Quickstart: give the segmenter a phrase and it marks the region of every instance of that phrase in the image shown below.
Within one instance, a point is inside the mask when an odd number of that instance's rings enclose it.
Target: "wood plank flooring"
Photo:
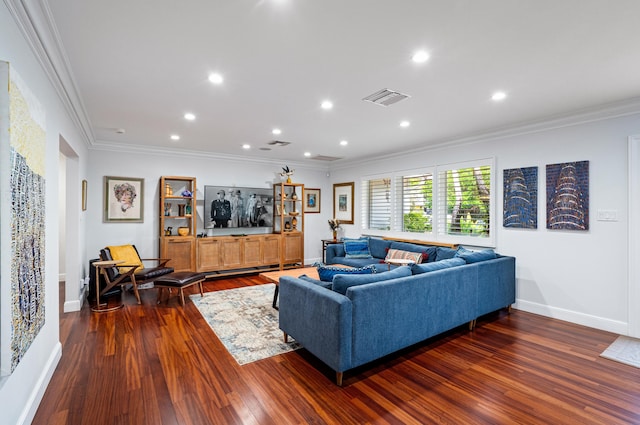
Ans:
[[[74,424],[368,424],[640,424],[640,370],[598,356],[618,335],[514,310],[510,315],[504,310],[479,319],[476,330],[470,332],[464,326],[373,363],[345,373],[343,388],[333,384],[334,372],[303,349],[239,367],[189,300],[183,309],[175,296],[167,305],[155,305],[156,290],[142,290],[143,305],[137,305],[132,294],[125,294],[125,308],[111,313],[93,314],[86,305],[80,312],[61,314],[61,338],[63,355],[32,424]],[[206,292],[265,283],[258,276],[205,282]]]

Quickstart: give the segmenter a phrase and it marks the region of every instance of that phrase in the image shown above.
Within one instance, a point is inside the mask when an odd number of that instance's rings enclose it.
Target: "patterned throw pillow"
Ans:
[[[414,261],[417,264],[422,263],[423,258],[423,254],[421,253],[406,251],[394,249],[389,249],[386,256],[385,260],[402,259],[406,259]]]
[[[318,265],[317,267],[319,276],[321,281],[332,282],[334,275],[339,274],[371,274],[376,273],[375,265],[371,265],[363,267],[357,268],[353,268],[330,266]]]
[[[365,237],[354,239],[344,238],[343,241],[345,252],[345,258],[353,258],[368,259],[372,258],[369,248],[369,238]]]

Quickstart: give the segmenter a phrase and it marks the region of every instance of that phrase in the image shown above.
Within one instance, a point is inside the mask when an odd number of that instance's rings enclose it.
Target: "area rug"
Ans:
[[[288,343],[283,342],[283,333],[278,326],[279,321],[278,312],[272,306],[273,297],[275,288],[274,284],[259,285],[206,293],[202,298],[199,293],[190,296],[195,305],[229,352],[240,365],[242,365],[297,349],[301,346],[290,337]]]
[[[602,357],[636,367],[640,369],[640,340],[624,336],[620,336],[600,355]]]

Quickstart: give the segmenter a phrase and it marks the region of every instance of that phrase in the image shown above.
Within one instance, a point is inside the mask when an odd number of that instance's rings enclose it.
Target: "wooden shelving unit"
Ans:
[[[296,183],[286,183],[282,183],[274,184],[273,188],[274,198],[273,224],[273,233],[282,235],[280,268],[283,269],[303,266],[304,258],[304,184]]]
[[[196,271],[196,208],[196,177],[162,176],[159,184],[160,197],[159,213],[160,257],[172,260],[167,264],[177,271]],[[186,196],[188,191],[190,195]]]

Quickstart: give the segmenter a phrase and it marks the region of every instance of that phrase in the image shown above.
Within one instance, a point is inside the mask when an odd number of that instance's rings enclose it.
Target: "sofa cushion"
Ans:
[[[457,252],[455,256],[465,260],[465,262],[469,264],[493,259],[497,258],[495,251],[492,249],[487,249],[479,251],[473,251],[460,247]]]
[[[436,256],[435,261],[440,261],[444,259],[447,259],[454,258],[457,252],[457,250],[449,248],[443,247],[437,247],[436,252]]]
[[[346,258],[372,258],[369,248],[369,237],[362,237],[357,239],[345,238],[343,240]]]
[[[462,265],[466,264],[465,260],[461,258],[453,258],[424,264],[412,264],[411,269],[412,274],[420,274]]]
[[[334,276],[331,288],[334,291],[345,295],[348,288],[352,286],[356,286],[370,283],[388,280],[411,275],[411,269],[407,266],[401,266],[403,267],[398,267],[390,271],[368,275],[362,275],[340,274]]]
[[[369,247],[371,255],[375,258],[384,259],[391,244],[391,240],[385,240],[380,238],[370,237],[369,240]]]
[[[406,251],[395,249],[389,249],[389,250],[384,260],[403,259],[411,260],[415,263],[418,264],[423,262],[423,253],[417,252]]]
[[[374,265],[370,265],[362,267],[356,268],[349,268],[332,266],[318,265],[317,267],[320,280],[327,282],[331,282],[334,276],[338,274],[371,274],[376,273],[376,269]]]
[[[330,289],[332,284],[330,283],[332,282],[324,282],[306,275],[307,274],[302,274],[304,275],[299,276],[299,279],[309,282],[322,287],[325,288]]]

